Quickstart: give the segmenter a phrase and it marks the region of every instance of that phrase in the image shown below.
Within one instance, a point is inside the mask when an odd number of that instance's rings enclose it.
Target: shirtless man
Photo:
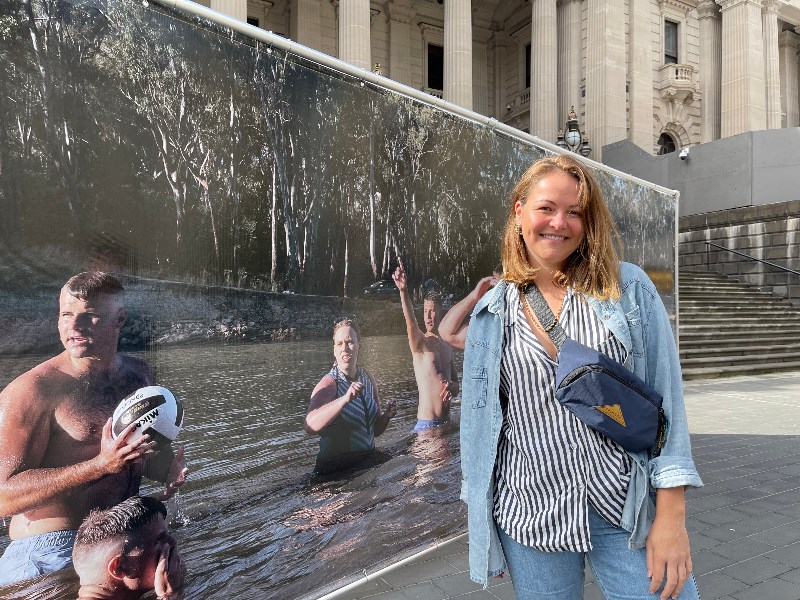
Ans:
[[[425,298],[423,306],[425,333],[419,328],[407,284],[407,277],[401,261],[393,276],[395,283],[400,292],[401,301],[419,394],[419,401],[416,424],[413,431],[417,432],[445,425],[449,418],[450,401],[459,391],[458,377],[453,363],[451,347],[438,336],[438,328],[440,302],[435,298]]]
[[[143,361],[116,353],[119,333],[128,315],[123,305],[123,288],[115,278],[100,272],[87,272],[72,277],[60,291],[58,329],[64,351],[18,377],[0,393],[0,515],[14,515],[8,528],[11,542],[0,559],[0,587],[70,566],[75,531],[92,508],[110,507],[138,493],[144,460],[155,452],[155,443],[146,435],[129,444],[126,440],[134,425],[129,426],[116,441],[111,436],[111,416],[117,403],[132,391],[152,383],[151,371]],[[163,467],[158,477],[168,483],[162,498],[171,497],[183,483],[187,474],[182,448]]]
[[[79,600],[131,600],[140,598],[145,592],[154,590],[158,599],[163,600],[177,598],[184,583],[186,571],[177,548],[176,540],[168,532],[165,519],[167,512],[163,504],[154,498],[134,496],[108,509],[92,511],[78,530],[73,552],[74,567],[80,579]]]

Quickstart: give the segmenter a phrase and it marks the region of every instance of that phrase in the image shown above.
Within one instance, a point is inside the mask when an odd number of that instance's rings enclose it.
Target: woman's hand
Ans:
[[[355,380],[350,386],[347,391],[345,395],[348,403],[350,402],[358,396],[364,388],[363,384]]]
[[[656,517],[647,538],[646,546],[648,575],[651,579],[650,593],[655,594],[664,583],[660,596],[661,600],[678,597],[685,583],[693,571],[688,534],[685,525],[685,508],[684,487],[657,489],[656,510]]]
[[[397,415],[397,402],[395,398],[388,400],[385,408],[383,412],[386,416],[387,421]]]

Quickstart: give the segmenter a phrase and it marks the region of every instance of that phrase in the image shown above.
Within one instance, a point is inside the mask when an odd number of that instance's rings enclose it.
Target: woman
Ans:
[[[691,457],[678,358],[667,314],[653,285],[639,267],[619,262],[614,245],[619,239],[599,189],[587,168],[567,155],[534,162],[515,187],[503,242],[503,279],[489,292],[485,286],[472,295],[475,301],[466,341],[461,425],[462,497],[468,503],[471,577],[481,584],[509,568],[518,600],[582,598],[584,561],[587,557],[601,588],[608,598],[697,598],[685,522],[684,486],[702,486]],[[568,336],[623,363],[662,394],[670,431],[660,456],[650,459],[647,452],[630,454],[608,438],[585,425],[553,398],[557,352],[520,290],[532,281],[537,285]]]
[[[390,400],[387,404],[385,412],[381,410],[377,386],[371,374],[357,366],[360,341],[358,329],[351,319],[342,319],[334,325],[333,335],[335,363],[330,371],[322,378],[313,391],[305,421],[306,432],[320,436],[320,448],[317,457],[317,472],[327,471],[353,465],[374,449],[376,436],[380,436],[385,430],[389,421],[396,413],[396,401]]]

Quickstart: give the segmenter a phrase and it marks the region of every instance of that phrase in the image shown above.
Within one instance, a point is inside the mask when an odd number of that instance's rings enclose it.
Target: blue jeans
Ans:
[[[501,528],[497,527],[503,550],[510,573],[517,600],[579,600],[583,599],[584,577],[584,558],[587,557],[600,589],[608,600],[652,600],[660,596],[649,593],[650,580],[647,576],[646,553],[644,548],[633,550],[628,549],[629,532],[611,525],[589,504],[589,526],[592,545],[592,550],[587,553],[569,552],[543,552],[521,544],[508,536]],[[699,594],[693,576],[686,581],[678,600],[699,600]]]
[[[47,533],[23,538],[11,541],[0,559],[0,586],[5,586],[72,566],[72,550],[77,530],[67,530]]]

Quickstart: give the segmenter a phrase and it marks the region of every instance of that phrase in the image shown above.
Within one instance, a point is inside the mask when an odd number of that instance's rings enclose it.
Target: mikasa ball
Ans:
[[[112,419],[112,435],[115,440],[132,422],[137,424],[127,439],[127,443],[134,442],[146,432],[159,447],[167,445],[177,437],[183,427],[184,413],[182,404],[167,388],[160,386],[147,386],[137,390],[122,400],[115,409]]]

